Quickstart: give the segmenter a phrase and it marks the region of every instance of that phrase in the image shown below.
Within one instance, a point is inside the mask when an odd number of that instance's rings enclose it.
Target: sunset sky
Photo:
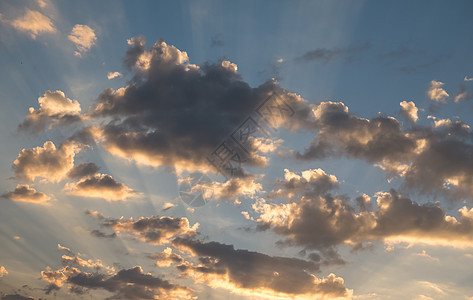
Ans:
[[[460,299],[473,299],[473,78],[473,1],[102,1],[0,0],[0,299]]]

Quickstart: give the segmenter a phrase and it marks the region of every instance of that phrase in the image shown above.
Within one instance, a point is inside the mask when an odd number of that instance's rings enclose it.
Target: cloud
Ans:
[[[96,174],[90,177],[84,178],[83,177],[80,181],[72,183],[67,183],[64,189],[68,194],[78,196],[92,198],[100,198],[104,199],[108,201],[123,201],[137,193],[131,189],[124,184],[116,181],[112,176],[105,174]]]
[[[466,76],[464,77],[464,81],[473,81],[473,78],[470,77],[470,78]]]
[[[407,120],[414,123],[417,122],[418,118],[418,109],[413,101],[408,102],[406,101],[402,101],[401,103],[400,101],[401,110],[400,112],[403,117]]]
[[[279,244],[286,245],[301,246],[308,250],[316,250],[325,255],[336,246],[344,244],[359,247],[368,242],[393,240],[398,241],[408,241],[414,243],[437,244],[461,248],[471,246],[473,229],[473,210],[466,207],[459,209],[457,218],[447,215],[444,209],[435,204],[419,204],[407,198],[393,190],[389,192],[379,192],[376,196],[376,209],[364,208],[357,211],[352,205],[348,196],[328,194],[324,184],[318,185],[316,179],[309,184],[301,177],[286,178],[287,186],[284,182],[278,184],[283,191],[277,191],[287,198],[282,204],[269,203],[263,199],[259,200],[252,206],[257,214],[256,221],[262,229],[271,229],[276,233],[287,238]],[[320,180],[327,179],[325,174]]]
[[[23,32],[27,33],[31,38],[36,39],[37,36],[46,33],[54,33],[57,31],[51,19],[47,17],[38,11],[33,11],[27,8],[23,16],[11,21],[3,20],[0,17],[0,21],[7,23],[14,27],[16,29]]]
[[[128,40],[129,46],[124,59],[124,65],[135,75],[128,85],[117,90],[105,89],[98,98],[94,106],[92,115],[96,118],[112,117],[114,119],[101,127],[104,147],[114,155],[148,165],[182,168],[188,170],[213,171],[206,158],[235,131],[255,110],[263,101],[273,94],[278,94],[280,98],[294,110],[296,115],[307,115],[311,112],[303,103],[303,99],[280,88],[276,81],[269,81],[256,88],[250,87],[236,72],[238,66],[228,61],[223,61],[213,64],[208,63],[198,66],[190,64],[187,53],[167,44],[162,40],[158,40],[150,49],[146,49],[144,38],[139,37]],[[231,151],[246,153],[246,165],[263,167],[267,162],[255,147],[260,144],[248,142],[246,151],[237,147]],[[298,123],[279,117],[280,111],[272,112],[276,126],[297,127]],[[270,110],[263,112],[268,116]],[[308,118],[293,118],[304,120]]]
[[[36,110],[32,107],[30,107],[26,119],[19,125],[19,129],[36,133],[44,131],[45,127],[49,124],[48,129],[55,127],[68,125],[82,120],[80,103],[76,100],[72,100],[66,97],[62,91],[58,90],[54,92],[47,90],[43,97],[39,97],[38,100],[40,108]]]
[[[156,245],[169,243],[172,238],[179,236],[193,237],[197,234],[198,222],[191,227],[187,218],[183,217],[179,218],[153,216],[149,217],[142,217],[135,221],[133,218],[125,219],[122,217],[118,219],[107,218],[97,212],[91,211],[86,212],[102,222],[102,226],[113,229],[116,232],[125,232],[129,234],[133,237],[138,237],[141,241]]]
[[[184,262],[184,259],[179,255],[175,253],[172,253],[172,248],[168,247],[167,247],[160,253],[148,256],[151,259],[156,260],[156,265],[160,267],[168,267],[172,265],[170,264],[179,264]]]
[[[0,278],[5,276],[8,275],[8,272],[4,266],[0,266]]]
[[[357,52],[363,51],[370,48],[372,46],[368,43],[361,46],[354,46],[342,48],[329,49],[325,48],[320,48],[313,50],[307,52],[301,56],[297,57],[295,60],[300,62],[304,62],[320,60],[325,62],[329,62],[334,59],[338,57],[353,54]]]
[[[319,271],[316,263],[295,258],[275,257],[251,251],[236,249],[231,245],[223,244],[216,242],[205,242],[183,238],[177,238],[172,243],[173,247],[199,258],[199,264],[185,262],[175,267],[185,276],[193,278],[197,282],[203,282],[210,287],[227,289],[233,293],[245,295],[249,297],[298,297],[311,299],[328,298],[349,298],[352,292],[345,287],[343,279],[332,274],[322,279],[318,278],[309,272]]]
[[[49,267],[45,270],[41,272],[41,279],[48,282],[49,286],[45,290],[47,294],[60,289],[64,286],[68,287],[70,293],[74,294],[81,295],[87,292],[90,293],[98,289],[104,290],[113,294],[112,299],[128,299],[132,300],[145,299],[151,299],[171,297],[189,297],[192,291],[188,288],[173,284],[162,278],[153,276],[149,273],[145,273],[141,267],[137,266],[127,269],[122,269],[116,272],[113,267],[104,267],[101,262],[95,262],[91,260],[86,261],[74,254],[74,256],[63,255],[62,258],[63,267],[57,270],[53,270]],[[92,268],[93,272],[87,272],[87,270]]]
[[[9,294],[7,295],[0,292],[0,299],[5,300],[42,300],[39,298],[35,298],[27,296],[23,296],[18,294]]]
[[[294,157],[301,160],[315,160],[343,156],[350,158],[362,159],[384,170],[389,177],[402,177],[405,187],[413,191],[429,195],[440,194],[454,201],[473,197],[473,173],[468,166],[473,163],[473,144],[471,138],[472,133],[470,127],[461,121],[436,123],[425,126],[420,125],[405,131],[397,119],[387,116],[379,116],[370,120],[352,115],[343,103],[327,101],[313,107],[313,113],[316,120],[312,126],[312,130],[317,133],[309,146],[303,152],[291,151]]]
[[[68,177],[68,174],[74,166],[74,156],[81,150],[81,146],[77,143],[68,141],[63,143],[57,148],[52,141],[46,141],[42,147],[39,146],[32,149],[22,149],[13,164],[13,169],[17,178],[26,180],[33,181],[38,177],[50,182],[58,182]]]
[[[248,176],[240,178],[239,177],[231,178],[224,182],[203,182],[197,183],[191,187],[191,193],[201,192],[204,199],[209,199],[220,200],[225,201],[232,200],[236,203],[239,203],[241,197],[253,197],[257,194],[262,191],[262,185],[255,181],[261,177],[258,176]]]
[[[78,165],[73,167],[67,174],[68,178],[75,179],[82,179],[82,178],[91,176],[95,174],[99,171],[100,167],[98,166],[94,163],[88,162],[90,163],[82,163]]]
[[[449,95],[442,87],[445,83],[433,80],[432,80],[430,84],[430,88],[427,92],[429,99],[438,103],[445,104],[446,102],[446,98],[450,96]]]
[[[80,57],[84,54],[89,51],[91,47],[95,45],[97,38],[93,29],[86,25],[76,24],[73,28],[71,32],[68,36],[68,39],[73,42],[77,49],[73,54]]]
[[[47,201],[51,199],[50,197],[45,194],[41,192],[36,191],[34,188],[30,188],[28,185],[24,185],[18,184],[14,191],[13,192],[9,192],[3,195],[3,197],[7,198],[14,201],[26,202],[39,204],[43,204],[47,203]]]
[[[123,75],[119,72],[109,72],[107,75],[107,77],[109,80],[119,77],[120,77]]]

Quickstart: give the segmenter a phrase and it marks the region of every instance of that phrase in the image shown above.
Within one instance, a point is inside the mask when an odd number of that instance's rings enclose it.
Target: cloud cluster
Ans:
[[[217,242],[205,242],[183,238],[177,238],[172,242],[173,247],[185,251],[198,258],[199,263],[185,262],[175,267],[182,272],[184,276],[193,278],[197,282],[203,282],[209,286],[227,289],[233,293],[246,295],[251,297],[260,296],[300,297],[309,299],[342,298],[348,298],[352,292],[345,287],[343,279],[332,274],[322,279],[318,278],[309,272],[319,271],[316,263],[295,258],[275,257],[251,251],[236,249],[231,245],[222,244]]]
[[[62,91],[58,90],[54,92],[47,90],[43,97],[39,97],[38,100],[40,108],[36,110],[32,107],[29,108],[29,111],[27,116],[23,123],[19,125],[19,129],[34,133],[43,132],[47,125],[49,129],[60,126],[68,125],[82,120],[80,103],[76,100],[72,100],[66,97]]]
[[[405,119],[414,123],[417,122],[418,118],[418,109],[413,101],[408,101],[410,102],[404,101],[403,100],[400,104],[401,108],[401,114]]]
[[[4,22],[11,25],[16,29],[23,32],[28,34],[32,39],[36,39],[38,35],[46,33],[54,33],[57,31],[51,19],[41,13],[42,12],[26,9],[24,15],[14,20],[5,20],[0,16],[0,21]]]
[[[80,57],[85,53],[88,52],[93,45],[95,45],[97,38],[93,29],[86,25],[76,24],[72,29],[71,33],[68,35],[68,39],[73,42],[77,50],[73,54]]]
[[[149,273],[145,273],[141,267],[137,266],[127,269],[122,269],[116,272],[112,267],[104,267],[101,262],[95,262],[91,260],[86,261],[77,254],[72,253],[69,249],[58,245],[60,249],[64,250],[71,256],[63,255],[63,267],[57,270],[53,270],[49,267],[45,270],[41,272],[41,279],[49,283],[46,293],[61,289],[64,285],[68,287],[70,293],[80,295],[101,289],[114,294],[110,299],[158,299],[170,297],[189,296],[192,292],[188,288],[173,284],[166,280],[160,277],[156,277]],[[87,272],[90,268],[94,272]]]
[[[262,229],[271,229],[276,233],[287,238],[280,243],[288,245],[301,246],[308,250],[317,250],[324,254],[329,254],[335,246],[345,244],[358,248],[363,247],[364,242],[394,240],[447,245],[455,247],[464,247],[471,244],[473,235],[473,210],[466,207],[459,209],[457,218],[447,215],[444,209],[435,204],[419,204],[407,198],[393,190],[389,192],[379,192],[376,196],[376,209],[367,204],[371,201],[366,194],[352,202],[347,196],[328,193],[330,187],[335,182],[333,177],[319,171],[319,177],[309,182],[302,176],[294,176],[286,171],[285,181],[278,183],[279,191],[270,193],[282,197],[287,200],[279,204],[266,202],[263,198],[254,204],[253,208],[257,214],[256,221]]]
[[[428,194],[441,194],[452,200],[458,200],[473,197],[473,173],[470,168],[473,163],[473,151],[472,134],[469,126],[460,121],[442,121],[438,120],[430,126],[417,126],[408,131],[404,131],[399,121],[393,117],[385,116],[379,116],[370,120],[352,115],[342,102],[321,102],[313,108],[313,113],[316,120],[312,129],[317,133],[309,147],[302,152],[293,152],[296,159],[307,160],[323,159],[330,156],[343,156],[362,159],[385,170],[389,176],[399,176],[403,178],[406,187],[418,192]]]
[[[45,194],[41,192],[36,191],[35,189],[28,186],[29,185],[24,185],[18,184],[14,191],[4,194],[3,197],[7,198],[14,201],[26,202],[40,204],[46,204],[48,200],[52,199],[51,198]],[[1,270],[0,268],[0,272],[1,274]]]

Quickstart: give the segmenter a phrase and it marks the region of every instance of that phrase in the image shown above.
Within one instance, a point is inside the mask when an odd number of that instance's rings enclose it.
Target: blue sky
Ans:
[[[10,299],[193,299],[469,299],[473,296],[471,263],[473,259],[473,152],[472,117],[473,77],[472,2],[422,1],[411,2],[345,1],[86,1],[81,2],[40,0],[0,2],[1,127],[0,193],[0,298]],[[244,161],[234,173],[219,172],[207,162],[225,141]],[[270,134],[257,133],[246,141],[246,153],[231,137],[249,116]],[[255,111],[263,104],[284,103],[295,115],[271,114],[275,129]],[[189,205],[179,197],[188,192],[207,201],[203,206]]]

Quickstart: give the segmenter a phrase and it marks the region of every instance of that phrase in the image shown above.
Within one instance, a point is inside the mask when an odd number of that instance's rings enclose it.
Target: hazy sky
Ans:
[[[88,1],[0,1],[0,146],[0,299],[473,299],[473,262],[473,103],[473,2],[467,1]]]

